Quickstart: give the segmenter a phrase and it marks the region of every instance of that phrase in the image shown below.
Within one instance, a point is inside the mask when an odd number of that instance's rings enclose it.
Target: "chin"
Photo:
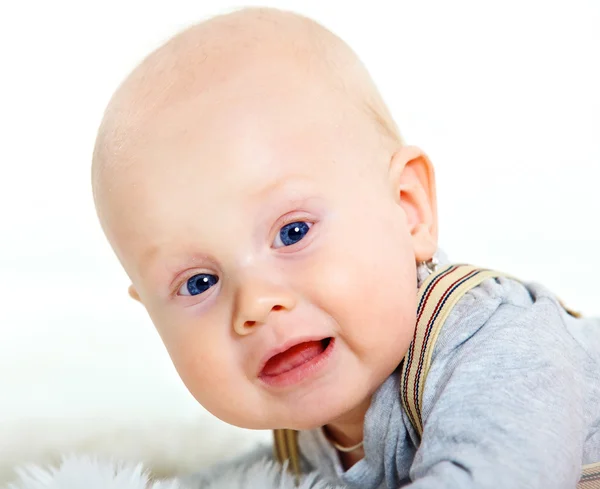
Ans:
[[[298,430],[311,430],[319,428],[346,416],[349,412],[353,410],[354,403],[349,403],[339,404],[339,398],[335,404],[327,404],[323,402],[314,403],[310,409],[301,409],[302,413],[294,417],[288,424],[287,428]]]
[[[313,430],[321,427],[327,424],[327,423],[331,421],[327,418],[319,417],[320,418],[301,420],[299,421],[296,419],[288,426],[285,428],[301,431]]]

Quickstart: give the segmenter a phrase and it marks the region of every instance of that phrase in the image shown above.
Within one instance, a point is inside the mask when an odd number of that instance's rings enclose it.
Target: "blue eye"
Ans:
[[[312,224],[304,221],[300,221],[287,224],[281,228],[275,240],[274,247],[276,248],[293,245],[303,239],[308,232]]]
[[[197,274],[188,279],[179,289],[178,294],[184,296],[193,296],[198,295],[204,292],[216,284],[219,280],[217,276],[209,274]]]

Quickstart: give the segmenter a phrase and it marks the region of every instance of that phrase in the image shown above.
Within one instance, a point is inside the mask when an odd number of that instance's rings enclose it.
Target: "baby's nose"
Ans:
[[[236,333],[240,335],[246,335],[251,333],[258,326],[267,322],[270,314],[277,311],[292,310],[296,302],[294,298],[293,292],[286,287],[258,280],[253,280],[240,285],[237,292],[234,308],[233,323],[233,327]]]

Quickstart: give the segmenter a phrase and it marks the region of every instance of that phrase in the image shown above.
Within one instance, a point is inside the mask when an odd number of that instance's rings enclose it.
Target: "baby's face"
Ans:
[[[413,336],[416,304],[416,257],[432,249],[414,229],[431,200],[410,192],[428,161],[418,156],[403,171],[406,195],[400,197],[398,170],[411,152],[405,148],[395,155],[385,149],[372,121],[351,108],[339,93],[324,87],[274,83],[267,89],[260,83],[247,80],[238,88],[233,81],[168,109],[142,128],[144,142],[111,186],[105,213],[109,237],[132,281],[132,292],[147,309],[185,385],[203,406],[226,422],[247,428],[313,428],[350,415],[370,400],[370,396],[400,362]]]

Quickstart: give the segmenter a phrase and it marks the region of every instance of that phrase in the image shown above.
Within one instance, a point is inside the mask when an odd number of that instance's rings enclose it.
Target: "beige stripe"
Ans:
[[[274,440],[274,448],[275,456],[278,461],[283,464],[288,458],[286,443],[285,435],[284,430],[278,429],[273,430]]]
[[[582,475],[587,475],[596,474],[596,473],[600,474],[600,462],[599,462],[583,466],[583,470]]]
[[[287,438],[287,446],[289,454],[290,465],[292,473],[295,474],[297,482],[300,475],[300,467],[299,452],[297,442],[297,431],[293,430],[285,430]]]

